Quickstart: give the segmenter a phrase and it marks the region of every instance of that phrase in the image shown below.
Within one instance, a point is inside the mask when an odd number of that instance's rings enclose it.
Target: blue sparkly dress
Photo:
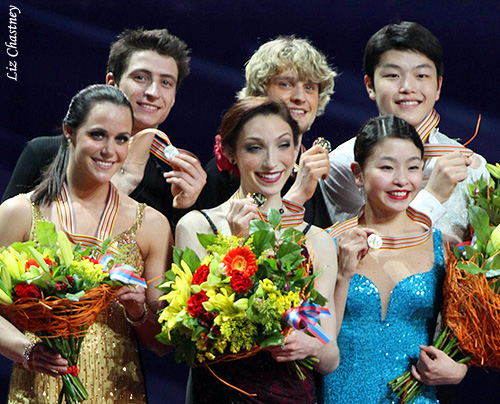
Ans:
[[[431,345],[441,301],[441,289],[445,272],[445,268],[441,234],[439,230],[433,229],[434,253],[434,265],[430,271],[413,275],[401,280],[392,291],[385,319],[382,319],[381,303],[378,290],[371,280],[359,274],[354,275],[350,283],[343,322],[337,341],[341,353],[340,364],[336,371],[323,378],[319,391],[325,404],[381,404],[398,403],[387,384],[391,380],[409,369],[410,363],[416,363],[420,350],[419,345]],[[432,386],[426,386],[414,404],[440,403],[436,397],[436,389]]]

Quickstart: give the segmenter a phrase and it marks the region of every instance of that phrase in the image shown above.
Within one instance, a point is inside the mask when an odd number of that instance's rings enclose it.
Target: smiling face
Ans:
[[[93,106],[84,122],[73,132],[66,127],[64,128],[65,136],[71,140],[71,151],[68,172],[75,174],[80,178],[90,179],[94,182],[108,182],[121,166],[128,154],[128,142],[132,128],[132,117],[130,109],[125,106],[118,106],[109,102],[99,102]]]
[[[395,138],[385,138],[373,147],[372,153],[368,156],[362,168],[354,162],[353,170],[358,184],[363,184],[367,197],[367,206],[381,216],[406,211],[409,205],[421,188],[423,175],[422,170],[423,162],[421,156],[421,150],[410,140]]]
[[[279,195],[292,170],[294,159],[294,147],[292,131],[289,124],[277,115],[257,115],[244,125],[236,141],[234,158],[240,173],[241,186],[244,194],[257,192],[263,194],[268,198],[274,195]]]
[[[147,50],[135,52],[131,56],[127,68],[117,84],[112,72],[107,75],[107,84],[116,85],[126,94],[132,105],[134,112],[134,133],[146,128],[157,128],[167,117],[175,101],[178,72],[177,64],[173,58],[169,56],[163,56],[154,51]]]
[[[387,115],[392,114],[406,121],[416,128],[423,121],[433,108],[440,95],[442,76],[438,79],[435,65],[431,60],[422,54],[409,51],[390,50],[381,55],[379,64],[375,68],[373,82],[365,75],[365,85],[370,98],[376,101],[380,115]]]
[[[297,73],[291,70],[287,70],[271,78],[267,84],[266,91],[266,95],[280,99],[285,103],[294,119],[298,122],[301,134],[305,133],[312,125],[317,115],[319,102],[319,85],[299,77]]]

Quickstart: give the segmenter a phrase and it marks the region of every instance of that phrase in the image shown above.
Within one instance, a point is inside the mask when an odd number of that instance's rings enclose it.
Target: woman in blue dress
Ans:
[[[426,385],[416,403],[438,403],[434,385],[460,383],[467,371],[466,365],[456,363],[443,352],[431,346],[440,305],[441,287],[445,271],[445,262],[441,232],[431,228],[431,222],[426,216],[409,208],[410,203],[421,188],[423,159],[423,145],[415,129],[404,121],[393,116],[372,118],[359,131],[355,145],[355,161],[351,166],[357,185],[364,188],[368,200],[358,219],[346,224],[352,228],[338,236],[339,268],[335,296],[339,332],[338,343],[341,354],[340,365],[336,371],[324,378],[321,389],[324,403],[399,403],[386,383],[411,368],[412,376]]]

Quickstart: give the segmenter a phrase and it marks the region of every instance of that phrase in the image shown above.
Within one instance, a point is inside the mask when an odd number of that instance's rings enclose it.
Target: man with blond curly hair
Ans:
[[[248,61],[245,68],[246,86],[236,94],[238,99],[248,96],[271,96],[282,100],[289,109],[293,118],[298,122],[300,130],[300,143],[305,132],[310,129],[316,117],[324,112],[334,90],[334,80],[337,74],[328,63],[326,56],[312,45],[309,40],[290,36],[281,36],[260,46]],[[306,151],[302,145],[296,157],[296,168],[284,188],[285,198],[304,206],[306,210],[305,221],[325,228],[330,225],[323,198],[317,185],[320,178],[325,178],[328,174],[329,168],[328,153],[326,149],[318,144]],[[197,206],[204,208],[216,206],[229,198],[238,189],[239,179],[226,171],[222,171],[218,168],[216,158],[212,158],[205,167],[208,176],[207,183],[198,200]]]

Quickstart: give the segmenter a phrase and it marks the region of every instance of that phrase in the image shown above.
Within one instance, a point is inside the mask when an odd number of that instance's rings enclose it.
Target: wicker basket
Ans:
[[[458,340],[462,351],[472,355],[472,359],[469,364],[500,369],[500,295],[494,292],[490,286],[492,281],[487,279],[483,274],[472,275],[466,271],[457,268],[457,259],[450,249],[444,288],[444,308],[443,313],[445,322],[450,328]]]
[[[93,324],[101,312],[105,310],[113,296],[117,293],[119,287],[112,287],[106,284],[102,284],[97,287],[86,291],[85,296],[81,297],[79,301],[73,301],[52,296],[39,298],[22,298],[9,305],[0,305],[0,312],[10,320],[15,326],[24,331],[28,331],[35,334],[42,331],[50,337],[79,337],[84,335],[87,328]]]

